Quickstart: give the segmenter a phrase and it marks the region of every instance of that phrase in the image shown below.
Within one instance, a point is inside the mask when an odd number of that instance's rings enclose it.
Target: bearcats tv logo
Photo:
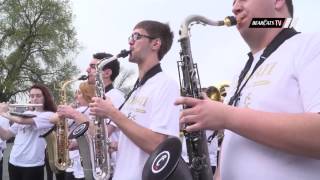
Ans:
[[[160,153],[159,153],[153,162],[151,168],[152,168],[152,172],[154,173],[158,173],[162,171],[167,165],[170,159],[170,153],[168,151],[164,151]]]

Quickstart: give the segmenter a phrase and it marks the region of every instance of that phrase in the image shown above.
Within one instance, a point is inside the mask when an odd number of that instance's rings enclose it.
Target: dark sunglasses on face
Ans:
[[[132,41],[136,41],[144,37],[145,38],[151,39],[151,40],[156,38],[153,37],[148,35],[144,35],[137,32],[133,33],[130,37],[129,35],[128,40],[130,43]]]

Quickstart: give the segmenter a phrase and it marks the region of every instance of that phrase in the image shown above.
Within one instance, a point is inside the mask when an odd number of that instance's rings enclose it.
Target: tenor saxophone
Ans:
[[[68,127],[67,120],[65,119],[61,119],[56,116],[53,118],[58,118],[57,123],[54,128],[47,132],[47,133],[41,136],[45,138],[45,139],[47,143],[47,148],[49,163],[50,167],[53,172],[58,172],[58,170],[64,171],[65,170],[71,165],[71,162],[69,157],[68,140]],[[77,79],[65,81],[59,91],[61,100],[60,100],[59,104],[66,104],[67,102],[67,86],[73,82],[80,80],[86,80],[88,76],[84,75]]]
[[[178,67],[180,83],[180,87],[181,95],[185,97],[191,97],[201,99],[201,88],[197,65],[193,61],[191,49],[189,30],[191,25],[195,24],[199,24],[215,26],[231,26],[237,24],[235,17],[231,16],[226,17],[223,21],[213,21],[201,16],[193,15],[186,18],[182,24],[179,32],[180,38],[179,40],[181,48],[180,55],[181,60],[178,63]],[[190,132],[183,131],[186,140],[188,159],[189,157],[189,168],[191,172],[193,180],[212,180],[213,175],[212,173],[208,151],[207,142],[205,131]],[[182,108],[186,109],[190,107],[184,106]],[[188,124],[184,125],[188,127]]]

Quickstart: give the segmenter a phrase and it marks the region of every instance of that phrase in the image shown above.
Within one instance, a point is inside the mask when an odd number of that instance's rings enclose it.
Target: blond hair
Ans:
[[[79,89],[82,94],[83,98],[89,103],[93,102],[92,101],[92,97],[96,96],[95,90],[95,86],[93,85],[88,84],[88,82],[83,82],[79,85]]]

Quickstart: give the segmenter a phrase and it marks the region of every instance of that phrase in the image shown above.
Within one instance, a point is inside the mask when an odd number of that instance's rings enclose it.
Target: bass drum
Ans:
[[[186,180],[192,180],[192,176],[187,164],[181,157],[182,145],[180,139],[176,137],[170,137],[160,144],[156,149],[150,156],[146,162],[143,169],[142,176],[142,180],[177,180],[181,179]]]

